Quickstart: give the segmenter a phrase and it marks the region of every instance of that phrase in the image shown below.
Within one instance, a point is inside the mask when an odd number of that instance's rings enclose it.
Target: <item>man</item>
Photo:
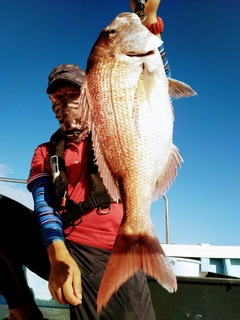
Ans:
[[[32,192],[34,201],[34,213],[18,203],[4,196],[0,198],[1,229],[0,236],[0,264],[1,268],[0,283],[0,288],[9,306],[8,320],[39,320],[43,317],[34,300],[26,282],[22,268],[22,264],[49,282],[49,289],[53,298],[60,304],[70,304],[71,320],[85,319],[83,320],[104,319],[154,320],[155,316],[145,275],[140,270],[114,294],[100,316],[97,315],[96,297],[102,276],[114,243],[117,232],[123,216],[122,204],[112,203],[99,176],[91,145],[91,134],[87,126],[79,116],[81,106],[79,102],[81,85],[84,79],[84,73],[77,65],[65,64],[54,68],[50,74],[48,80],[47,92],[51,101],[53,111],[60,124],[60,129],[51,137],[51,141],[38,146],[33,155],[28,183],[28,189]],[[157,37],[162,29],[162,22],[155,17],[160,0],[148,0],[145,9],[148,18],[143,22]],[[132,0],[130,4],[133,11],[136,3]]]

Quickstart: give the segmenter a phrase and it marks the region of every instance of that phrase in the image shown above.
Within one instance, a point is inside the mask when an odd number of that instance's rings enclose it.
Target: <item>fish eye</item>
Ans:
[[[107,37],[111,36],[115,36],[117,32],[116,31],[115,29],[109,29],[111,30],[107,30],[105,33],[106,38]]]

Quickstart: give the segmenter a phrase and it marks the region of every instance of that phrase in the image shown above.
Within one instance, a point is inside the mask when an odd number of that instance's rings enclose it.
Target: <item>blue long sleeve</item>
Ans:
[[[171,72],[169,64],[165,50],[163,43],[158,49],[162,59],[165,71],[167,77],[170,78],[171,76]]]
[[[168,60],[165,50],[163,43],[158,49],[162,59],[165,72],[166,75],[169,79],[171,76],[171,71]],[[172,96],[170,96],[170,100],[172,103],[173,99]]]
[[[34,203],[34,212],[36,217],[40,232],[41,236],[42,236],[45,247],[48,248],[50,244],[57,240],[64,240],[62,229],[62,223],[60,214],[55,210],[52,207],[51,183],[47,177],[41,177],[32,182],[32,192]]]

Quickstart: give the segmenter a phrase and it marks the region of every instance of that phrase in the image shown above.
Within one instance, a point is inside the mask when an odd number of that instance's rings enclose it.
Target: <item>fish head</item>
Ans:
[[[88,59],[87,72],[88,72],[92,65],[99,59],[104,59],[118,57],[118,59],[128,59],[134,57],[138,57],[142,58],[153,54],[157,51],[158,47],[161,46],[162,42],[158,37],[154,35],[144,26],[142,24],[139,17],[134,13],[125,12],[118,15],[107,27],[103,29],[93,47]]]

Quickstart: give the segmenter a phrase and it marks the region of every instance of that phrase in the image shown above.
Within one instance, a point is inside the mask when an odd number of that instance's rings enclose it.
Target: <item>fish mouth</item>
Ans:
[[[131,52],[127,53],[127,56],[132,57],[143,57],[147,56],[152,55],[155,53],[155,50],[151,50],[145,53],[140,53],[136,54],[138,53],[133,53]]]

